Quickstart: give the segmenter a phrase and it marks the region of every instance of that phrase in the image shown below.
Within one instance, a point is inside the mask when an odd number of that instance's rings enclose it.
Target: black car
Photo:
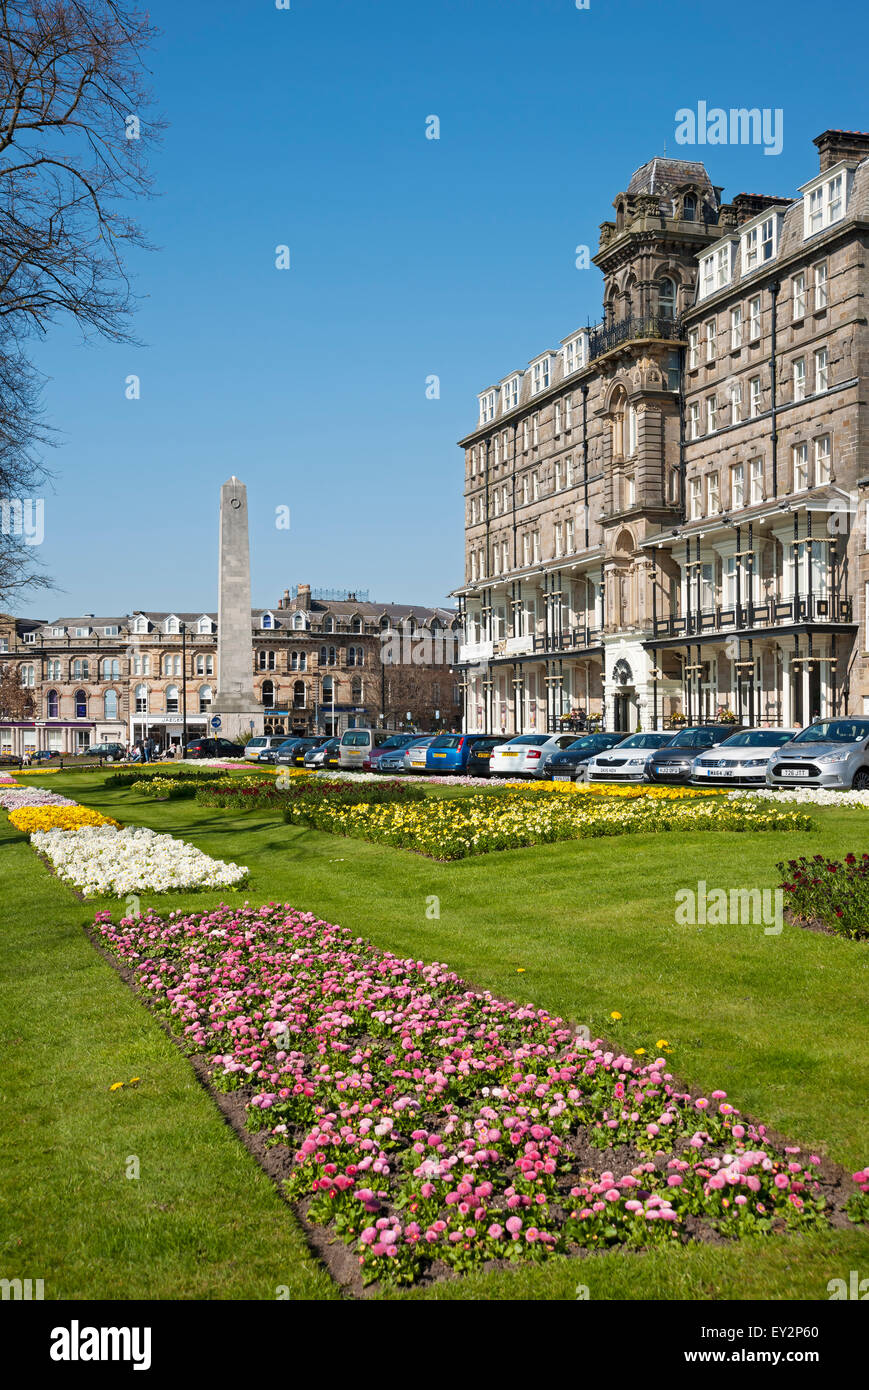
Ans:
[[[646,774],[651,782],[685,784],[690,781],[693,761],[704,750],[720,744],[734,732],[731,725],[718,726],[690,726],[677,732],[670,743],[655,751],[646,764]]]
[[[259,761],[267,761],[282,765],[296,766],[296,754],[300,745],[307,742],[306,738],[301,735],[289,737],[280,744],[261,755]]]
[[[202,758],[228,757],[237,759],[242,757],[242,749],[238,744],[223,738],[198,738],[188,743],[184,751],[184,757],[193,759]]]
[[[293,755],[293,761],[296,766],[304,766],[307,753],[322,746],[329,741],[329,736],[325,735],[301,737],[296,743]]]
[[[325,742],[320,743],[317,747],[307,750],[304,757],[304,765],[306,769],[329,768],[338,768],[340,764],[339,755],[340,739],[336,737],[327,737]]]
[[[466,764],[465,771],[469,776],[490,777],[490,762],[492,750],[500,745],[510,741],[510,736],[505,735],[493,736],[475,737]]]
[[[583,780],[585,765],[590,758],[621,743],[627,736],[624,732],[584,734],[564,749],[553,753],[545,761],[536,775],[541,778],[550,778],[555,781],[572,780]]]

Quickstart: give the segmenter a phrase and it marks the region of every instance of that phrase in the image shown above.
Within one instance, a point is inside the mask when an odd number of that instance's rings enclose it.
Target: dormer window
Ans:
[[[853,178],[853,169],[844,164],[839,164],[802,187],[804,212],[804,238],[812,236],[841,220],[844,216]]]
[[[479,396],[480,406],[480,423],[485,424],[490,422],[494,419],[496,408],[496,398],[497,394],[495,390],[491,390]]]
[[[133,631],[138,634],[143,634],[148,632],[148,621],[145,617],[139,616],[135,618],[133,625]]]
[[[532,395],[536,395],[549,387],[551,378],[551,357],[547,355],[532,364]]]
[[[781,221],[780,215],[773,214],[755,220],[743,229],[741,239],[742,275],[750,274],[775,257],[778,247],[778,238]]]
[[[687,194],[683,200],[683,220],[692,222],[696,220],[697,206],[697,198],[692,194]]]
[[[563,349],[563,361],[564,375],[567,376],[584,367],[587,361],[587,338],[585,334],[579,334],[565,343]]]
[[[305,619],[304,614],[297,612],[293,618],[293,629],[297,631],[305,629]]]
[[[198,625],[198,632],[201,634],[211,634],[213,630],[212,620],[205,616],[200,618]]]
[[[119,634],[119,627],[114,625],[110,626],[105,626],[103,630],[105,636],[109,637],[118,636]]]
[[[270,630],[274,628],[274,619],[272,614],[267,612],[262,615],[261,620],[261,628],[264,630]]]
[[[728,241],[715,247],[700,258],[700,299],[705,298],[728,285],[732,278],[733,255],[734,244]]]
[[[166,619],[164,630],[167,635],[176,635],[179,631],[179,621],[177,617],[173,615]]]
[[[327,615],[323,621],[323,631],[331,633],[335,631],[335,621],[333,615]]]
[[[502,397],[502,408],[504,412],[514,409],[518,406],[520,381],[519,375],[515,375],[502,385],[501,389]]]

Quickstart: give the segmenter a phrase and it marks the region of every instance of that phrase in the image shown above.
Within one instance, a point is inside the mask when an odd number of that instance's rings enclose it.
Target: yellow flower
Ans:
[[[129,1084],[135,1084],[139,1082],[140,1082],[141,1078],[139,1077],[133,1077],[135,1078],[131,1078]]]
[[[646,1054],[646,1049],[641,1047],[636,1049],[635,1050],[635,1055],[640,1056]]]
[[[616,1020],[620,1020],[622,1017],[621,1013],[616,1011],[612,1011],[610,1015],[611,1019]]]
[[[114,1091],[118,1089],[123,1087],[124,1083],[122,1082],[116,1082],[109,1087],[110,1091]]]
[[[659,1039],[656,1043],[656,1047],[661,1048],[665,1048],[670,1046],[667,1040],[663,1039]]]
[[[517,972],[515,973],[526,973],[526,972],[525,968],[517,968]]]

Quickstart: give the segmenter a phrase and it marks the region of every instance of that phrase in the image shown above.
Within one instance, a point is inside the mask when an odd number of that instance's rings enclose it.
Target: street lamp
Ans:
[[[186,755],[186,749],[188,741],[187,712],[187,692],[186,688],[187,678],[186,655],[186,641],[187,627],[186,623],[180,622],[180,630],[182,641],[182,742],[181,755],[183,759]]]

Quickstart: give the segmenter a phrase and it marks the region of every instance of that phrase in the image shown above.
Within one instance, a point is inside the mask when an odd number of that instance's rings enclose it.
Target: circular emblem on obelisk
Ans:
[[[230,505],[235,509],[240,508],[241,502],[239,498],[235,497],[230,499]]]

